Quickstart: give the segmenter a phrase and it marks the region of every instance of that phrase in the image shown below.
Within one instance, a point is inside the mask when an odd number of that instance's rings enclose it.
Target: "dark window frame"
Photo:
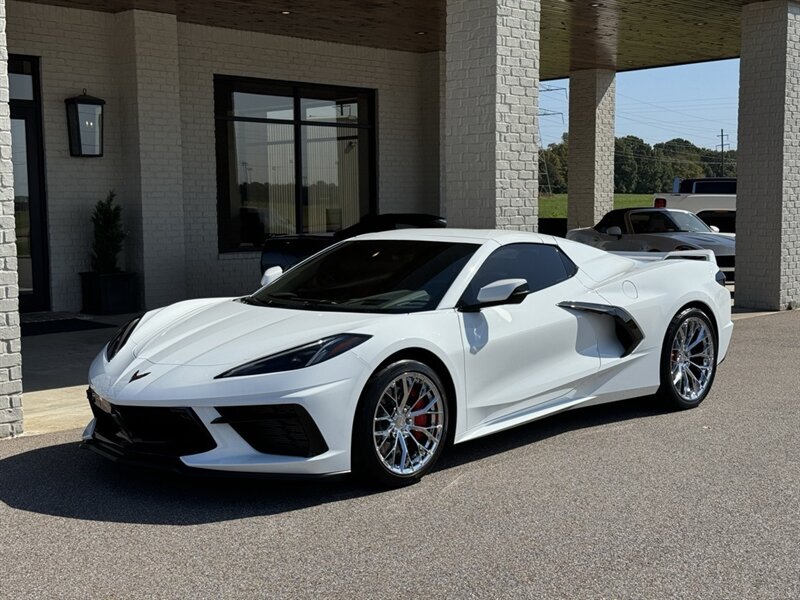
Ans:
[[[303,185],[303,127],[312,126],[359,129],[367,131],[369,143],[367,162],[368,168],[367,211],[362,217],[377,214],[378,200],[378,145],[376,93],[374,89],[281,80],[266,79],[216,74],[213,76],[217,196],[217,218],[218,252],[227,254],[258,251],[258,248],[243,248],[229,243],[231,190],[230,171],[230,151],[227,128],[230,122],[247,122],[292,125],[294,145],[295,211],[296,235],[315,235],[302,233],[304,224],[302,217],[306,189]],[[343,123],[334,121],[308,120],[302,119],[301,99],[315,93],[366,95],[368,114],[366,123]],[[283,119],[234,116],[232,112],[234,92],[266,95],[275,95],[276,90],[282,90],[284,95],[291,89],[293,104],[293,119]]]
[[[29,193],[29,213],[31,232],[35,226],[41,233],[35,242],[31,234],[31,252],[35,293],[20,293],[19,304],[21,312],[45,311],[50,309],[52,300],[49,243],[47,176],[44,151],[44,136],[41,73],[41,58],[37,56],[11,53],[8,57],[8,73],[31,74],[33,98],[29,100],[11,98],[10,81],[9,82],[9,102],[10,118],[31,119],[32,129],[27,136],[27,147],[36,146],[31,167],[35,177],[28,179],[29,190],[34,194]],[[38,195],[39,202],[31,202],[33,195]],[[26,73],[26,63],[30,68],[32,73]]]

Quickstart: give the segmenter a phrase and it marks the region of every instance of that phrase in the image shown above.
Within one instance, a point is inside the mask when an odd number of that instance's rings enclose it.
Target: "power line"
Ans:
[[[617,118],[640,124],[648,125],[648,126],[670,132],[674,136],[679,136],[681,131],[686,131],[691,133],[690,129],[695,131],[694,136],[695,138],[699,138],[716,141],[716,137],[707,130],[703,130],[694,128],[681,127],[679,130],[676,126],[666,127],[662,125],[657,125],[652,123],[631,118],[620,115],[617,115]],[[699,131],[701,134],[695,133]]]
[[[627,96],[623,94],[617,93],[618,96],[628,99],[641,104],[652,106],[656,108],[677,114],[690,117],[697,116],[685,112],[654,103]]]
[[[686,156],[683,158],[675,158],[660,156],[651,156],[632,153],[628,153],[623,151],[615,151],[615,156],[627,157],[628,156],[645,160],[649,160],[666,163],[680,163],[687,164],[700,165],[703,163],[696,160],[693,160]],[[737,161],[733,160],[730,162],[734,163]]]

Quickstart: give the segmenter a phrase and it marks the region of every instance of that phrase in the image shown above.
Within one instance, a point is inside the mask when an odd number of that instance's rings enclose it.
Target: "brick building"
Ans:
[[[800,80],[800,4],[784,0],[667,0],[655,4],[638,0],[410,0],[319,2],[311,1],[0,0],[0,438],[21,432],[19,310],[80,310],[80,272],[88,269],[91,207],[111,190],[117,191],[128,231],[123,266],[139,275],[143,306],[151,308],[188,297],[243,294],[258,280],[258,246],[266,234],[334,231],[370,212],[443,212],[453,226],[536,229],[537,223],[537,117],[539,80],[570,77],[570,227],[593,224],[613,203],[615,75],[617,71],[741,56],[737,304],[754,308],[785,309],[800,298],[800,240],[797,190],[800,186]],[[104,100],[102,157],[71,157],[64,100],[84,92]],[[99,125],[86,118],[87,131]]]

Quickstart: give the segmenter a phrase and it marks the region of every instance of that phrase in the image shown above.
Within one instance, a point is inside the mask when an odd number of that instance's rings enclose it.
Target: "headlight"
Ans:
[[[106,357],[108,361],[111,361],[128,340],[133,331],[140,321],[140,318],[136,318],[123,325],[120,329],[108,344],[106,348]]]
[[[367,340],[372,336],[356,334],[341,334],[321,339],[315,342],[291,349],[241,365],[218,375],[214,379],[251,375],[290,371],[312,366],[333,358],[356,347]]]

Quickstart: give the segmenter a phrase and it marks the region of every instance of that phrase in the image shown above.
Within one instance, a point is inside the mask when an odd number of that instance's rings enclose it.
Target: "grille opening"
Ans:
[[[227,423],[256,451],[268,454],[305,457],[312,457],[326,452],[328,447],[321,433],[312,418],[303,406],[293,404],[216,407],[221,416],[211,423]]]
[[[179,407],[147,407],[114,405],[102,400],[91,388],[87,393],[91,409],[96,420],[94,438],[99,442],[113,446],[124,453],[132,453],[173,457],[178,457],[205,452],[216,448],[216,442],[191,408]]]

